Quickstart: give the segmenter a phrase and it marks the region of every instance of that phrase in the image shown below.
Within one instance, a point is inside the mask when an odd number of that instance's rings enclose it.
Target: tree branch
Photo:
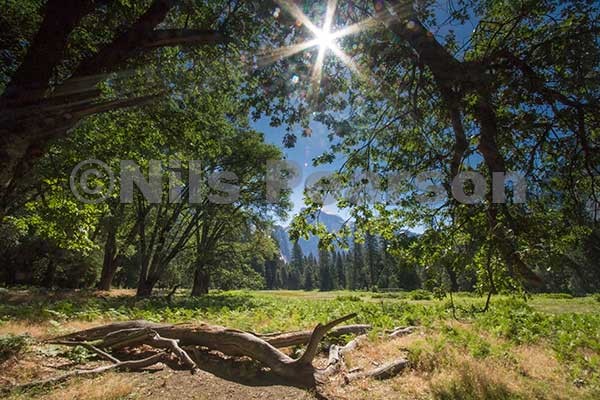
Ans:
[[[79,77],[99,74],[114,66],[119,64],[129,58],[131,51],[135,49],[157,25],[161,23],[175,4],[175,0],[155,0],[144,14],[132,25],[130,29],[118,36],[110,43],[105,46],[94,56],[83,61],[75,71],[71,77]]]
[[[318,324],[314,329],[305,351],[299,359],[295,361],[298,364],[310,364],[315,357],[318,351],[318,346],[321,340],[327,333],[330,330],[335,326],[357,316],[353,313],[332,321],[324,325]]]
[[[49,0],[44,7],[44,17],[38,30],[23,60],[0,99],[0,105],[6,101],[19,104],[37,100],[42,98],[44,93],[49,87],[49,82],[55,68],[62,58],[70,34],[84,16],[88,14],[99,2],[91,0]]]

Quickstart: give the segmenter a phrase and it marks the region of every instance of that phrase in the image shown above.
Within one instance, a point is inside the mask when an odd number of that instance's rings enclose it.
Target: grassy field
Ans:
[[[429,293],[421,291],[403,293],[262,291],[258,292],[240,291],[213,293],[202,298],[190,298],[179,292],[170,303],[163,297],[140,300],[133,297],[131,291],[117,290],[109,293],[93,292],[44,292],[28,290],[0,291],[0,385],[14,384],[54,373],[44,365],[61,362],[62,366],[90,360],[91,355],[81,348],[70,349],[40,344],[41,339],[110,321],[133,319],[170,322],[206,322],[263,333],[307,328],[351,312],[358,313],[355,323],[370,323],[373,327],[368,343],[346,357],[347,367],[368,369],[379,363],[406,356],[411,362],[410,371],[387,381],[362,380],[348,385],[333,380],[326,388],[333,398],[357,399],[600,399],[600,298],[596,296],[573,298],[567,295],[537,295],[527,299],[504,296],[493,297],[491,309],[486,313],[479,313],[485,299],[465,294],[454,295],[454,311],[448,298],[436,301]],[[12,399],[39,398],[131,399],[254,398],[312,398],[309,394],[282,388],[255,388],[239,386],[207,376],[195,391],[190,376],[163,371],[159,374],[109,374],[90,381],[73,381],[53,390],[12,395]],[[379,337],[384,330],[409,325],[419,327],[413,334],[392,340]],[[181,392],[182,385],[188,385],[189,391]]]

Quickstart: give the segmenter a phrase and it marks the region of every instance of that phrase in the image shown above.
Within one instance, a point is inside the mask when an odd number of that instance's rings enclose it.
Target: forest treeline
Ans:
[[[301,247],[297,242],[293,244],[291,261],[285,264],[282,258],[265,263],[264,272],[264,284],[267,289],[313,290],[317,289],[322,291],[339,290],[376,290],[380,289],[401,290],[413,290],[421,287],[426,275],[420,274],[416,267],[405,260],[390,254],[386,241],[373,235],[368,235],[364,243],[354,243],[349,251],[320,249],[317,256],[312,254],[304,255]],[[405,235],[404,239],[407,246],[412,239]],[[461,288],[464,290],[473,289],[473,286]]]
[[[304,254],[298,242],[293,243],[291,258],[288,263],[282,256],[275,239],[265,234],[258,241],[253,233],[238,241],[225,241],[226,246],[232,246],[231,251],[215,252],[212,263],[203,264],[205,274],[198,278],[198,262],[192,247],[182,250],[182,254],[175,258],[156,284],[163,289],[183,288],[196,295],[207,293],[209,289],[217,290],[260,289],[273,290],[353,290],[390,291],[424,289],[434,292],[482,292],[476,269],[454,270],[453,257],[446,264],[424,265],[408,255],[424,244],[426,236],[402,233],[397,236],[401,242],[392,247],[388,241],[376,235],[366,235],[363,241],[355,242],[346,248],[320,249],[318,254]],[[53,288],[136,288],[140,280],[139,256],[134,251],[120,257],[107,287],[107,264],[103,264],[114,251],[112,239],[107,238],[104,249],[83,257],[76,251],[48,249],[48,241],[35,238],[8,249],[4,248],[5,262],[2,276],[5,285],[31,285]],[[586,276],[593,277],[595,273],[594,263],[590,260],[588,269],[567,269],[562,273],[543,272],[544,286],[530,289],[542,292],[557,292],[581,295],[600,291],[600,281],[584,282]],[[594,257],[595,243],[590,242],[582,251],[583,257]]]

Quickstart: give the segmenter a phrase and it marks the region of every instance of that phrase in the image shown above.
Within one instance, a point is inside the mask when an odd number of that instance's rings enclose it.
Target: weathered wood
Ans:
[[[164,348],[169,350],[178,357],[181,362],[190,369],[192,373],[197,372],[198,368],[196,364],[188,354],[188,353],[179,346],[177,339],[172,339],[164,338],[157,334],[155,334],[149,343],[146,343],[157,347]]]
[[[307,345],[306,349],[302,355],[296,362],[299,364],[311,364],[316,355],[318,351],[318,346],[323,337],[336,325],[357,316],[353,313],[343,317],[330,322],[324,325],[319,324],[315,327]]]
[[[262,335],[258,336],[268,341],[271,345],[280,348],[295,346],[305,344],[309,341],[312,331],[306,330],[307,331],[302,331]],[[363,324],[357,324],[355,325],[346,325],[331,329],[327,334],[328,337],[338,337],[346,335],[363,335],[371,329],[371,325]]]
[[[393,329],[389,334],[390,337],[399,337],[408,335],[412,333],[416,330],[416,327],[412,326],[407,326],[409,327],[398,327]]]
[[[167,348],[173,352],[184,365],[193,370],[197,368],[196,364],[182,347],[190,346],[210,349],[232,357],[242,356],[250,358],[269,368],[273,373],[292,385],[305,388],[314,388],[339,369],[334,363],[339,364],[339,357],[333,357],[331,363],[327,368],[321,369],[314,367],[312,362],[318,352],[320,340],[337,325],[356,316],[351,314],[322,325],[318,324],[307,339],[305,332],[298,332],[294,334],[286,334],[279,343],[290,343],[307,344],[306,350],[299,359],[294,359],[276,348],[269,340],[279,340],[281,336],[272,336],[265,340],[251,333],[207,324],[187,324],[173,325],[157,324],[146,321],[132,321],[116,323],[89,329],[60,337],[49,342],[54,343],[77,345],[83,343],[92,344],[101,349],[110,349],[117,350],[146,344],[154,347]],[[348,328],[340,331],[348,334]],[[365,330],[364,326],[358,330]]]
[[[367,335],[359,335],[344,346],[340,349],[341,356],[352,351],[356,350],[363,342],[367,340]]]
[[[206,324],[159,324],[141,320],[113,323],[58,337],[47,342],[72,346],[82,345],[113,364],[91,370],[73,371],[61,376],[16,387],[23,389],[62,382],[70,377],[100,373],[113,369],[139,369],[164,360],[171,368],[185,368],[193,372],[200,368],[222,377],[251,384],[262,383],[282,384],[319,391],[329,378],[346,370],[344,355],[359,348],[368,337],[362,333],[344,346],[330,345],[327,365],[323,368],[314,367],[313,361],[319,350],[319,343],[329,333],[341,335],[367,331],[370,327],[366,325],[335,326],[356,316],[351,314],[324,324],[318,324],[313,330],[260,335],[253,333]],[[346,383],[365,378],[385,379],[395,376],[408,367],[409,362],[403,358],[369,371],[352,370],[343,377]],[[163,352],[143,360],[121,361],[110,354],[109,350],[127,351],[142,344],[158,349],[166,349],[176,357],[170,358]],[[296,360],[278,349],[275,345],[286,347],[293,344],[306,344],[306,350]],[[400,327],[389,331],[385,337],[391,338],[413,332],[417,327]],[[174,365],[175,358],[180,362]]]
[[[370,377],[376,379],[382,380],[391,378],[397,375],[406,369],[409,365],[409,361],[405,359],[399,359],[369,371],[351,373],[346,375],[344,378],[345,382],[348,383],[360,379],[368,378]]]
[[[53,341],[90,341],[99,340],[109,334],[114,335],[125,330],[136,330],[147,328],[154,330],[160,335],[164,337],[169,337],[168,332],[173,325],[166,324],[160,324],[142,320],[134,320],[104,325],[66,335],[53,339]],[[254,335],[260,338],[276,348],[283,348],[301,345],[305,345],[309,342],[312,332],[311,330],[265,334],[246,332]],[[354,325],[346,325],[333,328],[326,334],[330,337],[338,337],[346,335],[363,335],[371,329],[371,325],[361,324]],[[175,327],[209,327],[212,325],[200,324],[195,325],[189,324],[175,325]],[[181,343],[181,345],[195,345],[194,340],[189,335],[185,335],[190,342]]]

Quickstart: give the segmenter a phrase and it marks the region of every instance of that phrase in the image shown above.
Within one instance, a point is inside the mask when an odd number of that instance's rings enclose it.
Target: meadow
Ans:
[[[437,299],[426,291],[377,293],[365,292],[242,291],[214,292],[202,297],[192,298],[181,292],[169,299],[160,295],[146,299],[135,298],[130,290],[115,290],[110,292],[66,291],[51,292],[25,289],[2,291],[0,307],[0,385],[4,386],[45,376],[58,369],[71,368],[84,361],[93,360],[94,355],[83,348],[70,348],[42,343],[43,339],[112,321],[143,319],[156,322],[205,322],[253,332],[266,333],[305,329],[349,313],[358,313],[352,323],[372,324],[367,342],[346,357],[347,368],[368,368],[404,355],[410,362],[410,369],[386,382],[367,379],[350,383],[332,382],[326,388],[332,398],[373,399],[600,399],[600,296],[573,297],[565,294],[522,296],[495,296],[488,312],[481,312],[486,299],[466,293],[455,294],[452,299]],[[11,399],[39,398],[44,399],[72,398],[125,399],[150,398],[203,398],[211,390],[187,391],[185,397],[172,390],[156,390],[160,387],[169,387],[170,381],[185,382],[193,379],[189,374],[170,372],[168,376],[146,373],[112,373],[95,378],[74,380],[55,388],[10,394]],[[235,386],[230,397],[295,398],[312,395],[282,388],[270,388],[254,393],[258,389]],[[390,340],[383,337],[385,331],[400,326],[415,326],[414,333]],[[214,382],[214,387],[225,387],[222,382]]]

